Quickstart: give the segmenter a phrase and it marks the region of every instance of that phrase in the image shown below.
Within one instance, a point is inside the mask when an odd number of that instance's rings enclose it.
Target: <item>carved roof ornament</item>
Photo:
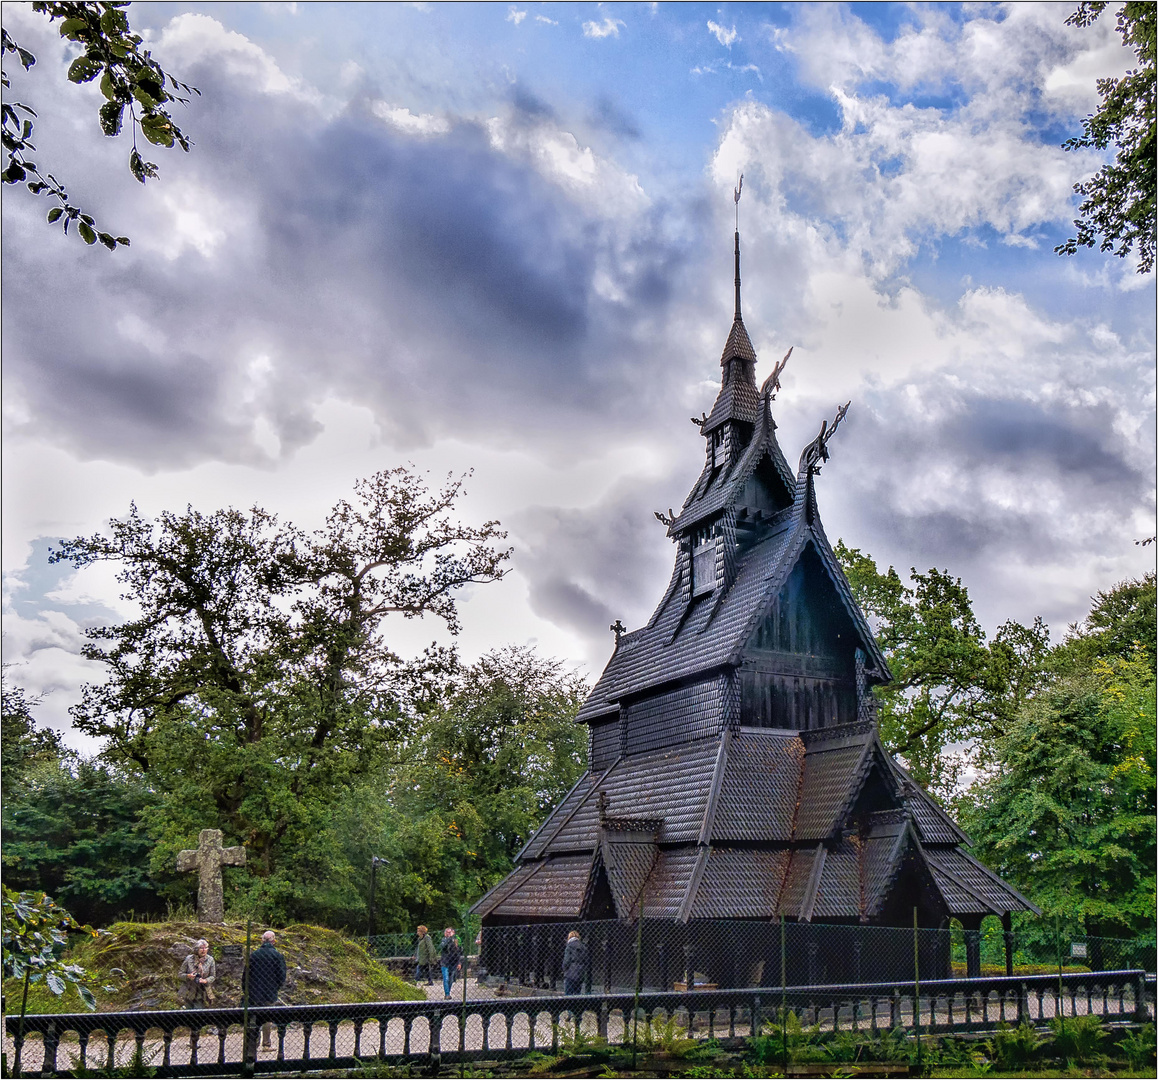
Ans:
[[[846,414],[851,403],[850,401],[839,407],[830,427],[827,420],[823,420],[817,437],[803,449],[799,463],[799,473],[801,477],[808,475],[816,475],[821,471],[821,464],[829,459],[827,444]]]
[[[816,516],[816,506],[813,479],[821,470],[822,463],[829,459],[828,444],[847,412],[851,403],[850,401],[839,407],[830,426],[827,420],[822,420],[821,428],[816,438],[803,449],[799,462],[798,471],[796,504],[798,509],[803,511],[806,520],[810,523],[814,521]]]
[[[772,372],[762,385],[761,394],[766,403],[775,400],[775,395],[781,388],[780,377],[794,349],[793,345],[775,366]]]

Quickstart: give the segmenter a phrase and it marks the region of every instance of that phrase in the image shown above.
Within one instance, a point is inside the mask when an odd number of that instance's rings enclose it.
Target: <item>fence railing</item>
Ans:
[[[1071,933],[1045,920],[1026,929],[1006,932],[995,917],[973,930],[920,928],[919,941],[928,977],[990,974],[1041,973],[1041,969],[1158,970],[1158,945],[1152,938],[1122,939]],[[832,982],[912,976],[913,932],[909,927],[786,923],[783,932],[789,982]],[[645,985],[657,990],[668,989],[687,974],[687,954],[714,952],[712,978],[718,985],[743,986],[746,974],[727,962],[727,954],[764,959],[764,971],[750,982],[757,985],[769,973],[780,975],[781,930],[778,923],[700,920],[676,928],[668,921],[654,920],[645,925]],[[594,966],[609,958],[612,975],[601,981],[597,970],[592,981],[606,992],[622,984],[614,973],[633,965],[636,924],[613,919],[581,922],[487,927],[482,930],[483,965],[507,976],[520,966],[527,972],[548,972],[552,966],[559,968],[568,932],[577,929],[589,944]],[[371,956],[386,959],[414,958],[418,937],[409,933],[378,934],[366,940]],[[473,934],[460,930],[458,937],[468,955],[479,952]],[[554,961],[537,953],[552,948],[558,955]],[[516,960],[517,953],[530,949],[535,956]],[[437,947],[441,940],[441,931],[431,934]]]
[[[882,981],[1136,969],[1155,971],[1155,948],[1152,942],[1096,938],[1066,939],[1024,934],[997,928],[949,929],[872,925],[696,919],[683,924],[672,920],[645,920],[641,923],[613,920],[487,926],[482,931],[481,963],[488,973],[516,990],[519,986],[555,991],[581,979],[584,990],[609,993],[641,987],[650,991],[670,991],[688,985],[740,988],[862,983]],[[570,977],[565,970],[571,933],[579,933],[582,943],[571,956]]]
[[[926,1033],[985,1032],[1004,1022],[1044,1026],[1056,1017],[1095,1014],[1112,1023],[1154,1020],[1154,976],[1135,970],[1039,976],[900,982],[632,994],[473,998],[456,1001],[372,1003],[251,1008],[248,1013],[249,1036],[244,1038],[242,1008],[12,1017],[6,1019],[6,1042],[15,1071],[50,1076],[59,1071],[123,1068],[135,1062],[156,1071],[157,1076],[236,1075],[251,1067],[256,1073],[351,1068],[372,1059],[393,1063],[512,1058],[558,1046],[561,1031],[579,1029],[623,1046],[654,1021],[675,1018],[693,1036],[736,1046],[788,1012],[823,1031]],[[271,1051],[259,1050],[259,1030],[270,1024]]]

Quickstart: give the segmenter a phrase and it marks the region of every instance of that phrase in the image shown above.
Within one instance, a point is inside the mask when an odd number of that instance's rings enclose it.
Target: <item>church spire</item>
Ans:
[[[754,374],[756,356],[742,319],[741,306],[740,243],[738,227],[738,205],[742,191],[743,177],[742,173],[733,194],[736,211],[736,227],[734,235],[734,272],[735,302],[734,321],[720,360],[722,369],[721,390],[711,413],[701,424],[701,432],[705,437],[726,425],[739,423],[745,427],[734,434],[745,443],[759,415],[759,403]],[[733,453],[727,452],[720,457],[730,459]]]
[[[740,241],[738,229],[735,233],[735,310],[734,319],[738,321],[742,320],[741,311],[741,288],[740,265]]]
[[[735,312],[734,317],[736,321],[741,321],[741,288],[740,265],[740,243],[738,227],[738,204],[742,193],[743,175],[741,172],[738,184],[734,191],[734,199],[736,214],[735,237]]]

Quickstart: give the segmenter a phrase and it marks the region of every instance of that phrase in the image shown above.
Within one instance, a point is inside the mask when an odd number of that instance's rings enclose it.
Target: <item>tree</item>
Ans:
[[[1030,702],[998,744],[998,770],[971,788],[960,806],[961,822],[974,840],[974,853],[1002,876],[1027,892],[1044,911],[1078,932],[1110,937],[1152,932],[1155,903],[1155,672],[1140,652],[1130,659],[1098,660],[1086,675],[1066,675]]]
[[[59,734],[52,730],[38,727],[31,714],[31,709],[39,699],[29,699],[23,688],[11,685],[5,680],[2,685],[2,709],[0,713],[0,758],[3,762],[3,768],[0,772],[0,790],[5,801],[21,788],[30,770],[38,765],[58,761],[65,753]]]
[[[174,121],[169,108],[174,103],[187,104],[190,94],[200,94],[196,89],[178,81],[141,48],[142,37],[131,32],[125,11],[128,2],[60,3],[33,2],[32,9],[53,21],[60,20],[60,35],[83,49],[68,67],[67,78],[78,85],[99,78],[105,101],[98,112],[102,132],[111,137],[121,134],[127,111],[132,142],[129,160],[130,173],[142,184],[157,175],[157,165],[142,158],[137,145],[138,129],[149,143],[169,148],[178,145],[187,153],[191,142]],[[111,250],[130,244],[129,238],[96,230],[94,218],[73,204],[62,183],[28,156],[37,149],[31,141],[36,113],[27,103],[3,102],[2,138],[8,164],[0,178],[6,184],[24,183],[32,194],[46,195],[58,203],[48,211],[48,223],[61,222],[65,234],[73,222],[81,239],[90,246],[98,241]],[[35,56],[2,30],[2,55],[14,54],[27,72],[36,62]],[[5,92],[11,88],[6,71],[0,78]]]
[[[1074,254],[1079,246],[1092,247],[1100,239],[1100,250],[1126,257],[1137,244],[1139,273],[1149,272],[1154,266],[1156,173],[1155,102],[1157,6],[1150,0],[1128,0],[1118,8],[1117,29],[1125,45],[1133,47],[1139,66],[1121,78],[1098,79],[1097,88],[1102,101],[1097,111],[1083,120],[1083,133],[1064,143],[1065,150],[1092,148],[1105,151],[1112,142],[1118,149],[1114,162],[1105,164],[1094,176],[1073,188],[1084,200],[1079,209],[1081,217],[1074,221],[1078,234],[1055,249],[1058,254]],[[1108,5],[1102,0],[1083,0],[1065,23],[1080,27],[1090,26]]]
[[[1082,623],[1072,625],[1065,641],[1055,650],[1050,665],[1063,672],[1089,671],[1097,659],[1107,661],[1131,659],[1140,649],[1152,669],[1158,664],[1158,595],[1155,572],[1150,571],[1138,579],[1121,582],[1109,590],[1100,592],[1094,597],[1090,612]]]
[[[152,845],[141,824],[141,811],[152,802],[152,794],[140,780],[115,768],[69,755],[40,765],[31,771],[17,793],[5,798],[2,813],[2,862],[5,882],[13,888],[46,892],[59,899],[82,922],[105,923],[130,910],[140,914],[165,910],[147,868]]]
[[[158,799],[142,813],[154,840],[153,870],[171,878],[176,851],[193,843],[199,829],[216,825],[250,850],[249,874],[261,877],[266,903],[292,905],[305,886],[327,873],[327,861],[317,847],[334,800],[378,765],[403,731],[397,680],[402,664],[386,645],[381,630],[388,615],[441,617],[453,634],[459,628],[455,594],[466,585],[500,579],[509,553],[493,545],[506,536],[492,520],[475,529],[452,518],[464,480],[451,478],[435,493],[413,472],[399,467],[356,483],[354,502],[339,501],[322,529],[309,536],[263,510],[168,513],[146,522],[133,505],[126,518],[111,522],[109,533],[62,542],[50,557],[81,567],[105,560],[119,565],[118,577],[141,614],[123,624],[91,630],[84,654],[106,666],[107,681],[86,686],[72,713],[77,729],[107,741],[104,757],[145,777]]]
[[[1039,618],[1029,628],[1013,621],[1004,622],[990,644],[973,612],[967,588],[947,572],[931,568],[926,574],[910,569],[912,585],[906,585],[892,567],[881,574],[871,556],[838,541],[836,552],[859,604],[869,618],[893,674],[894,682],[876,688],[881,738],[890,751],[903,757],[917,781],[946,798],[955,790],[965,765],[987,761],[995,738],[1001,736],[1021,706],[1045,680],[1044,661],[1049,642],[1048,630]],[[949,747],[969,744],[971,755],[949,755]]]
[[[389,852],[390,860],[379,894],[377,925],[404,929],[418,920],[441,926],[456,920],[462,907],[477,899],[512,868],[514,856],[586,768],[586,731],[573,721],[589,687],[581,676],[525,647],[509,646],[487,653],[471,666],[461,666],[453,655],[432,653],[409,671],[405,695],[411,720],[397,767],[371,777],[334,812],[334,834],[353,866],[368,867],[371,855]]]

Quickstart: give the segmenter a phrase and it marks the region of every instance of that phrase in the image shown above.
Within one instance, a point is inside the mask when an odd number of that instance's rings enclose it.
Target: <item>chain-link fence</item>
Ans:
[[[639,988],[656,993],[695,987],[739,989],[756,987],[844,985],[919,978],[941,979],[1136,969],[1155,971],[1154,941],[1065,936],[1059,927],[1033,926],[1030,931],[1006,931],[998,920],[972,928],[944,929],[729,920],[680,922],[648,919],[631,923],[613,920],[484,927],[480,959],[488,984],[553,992],[581,982],[585,992],[616,993]]]

